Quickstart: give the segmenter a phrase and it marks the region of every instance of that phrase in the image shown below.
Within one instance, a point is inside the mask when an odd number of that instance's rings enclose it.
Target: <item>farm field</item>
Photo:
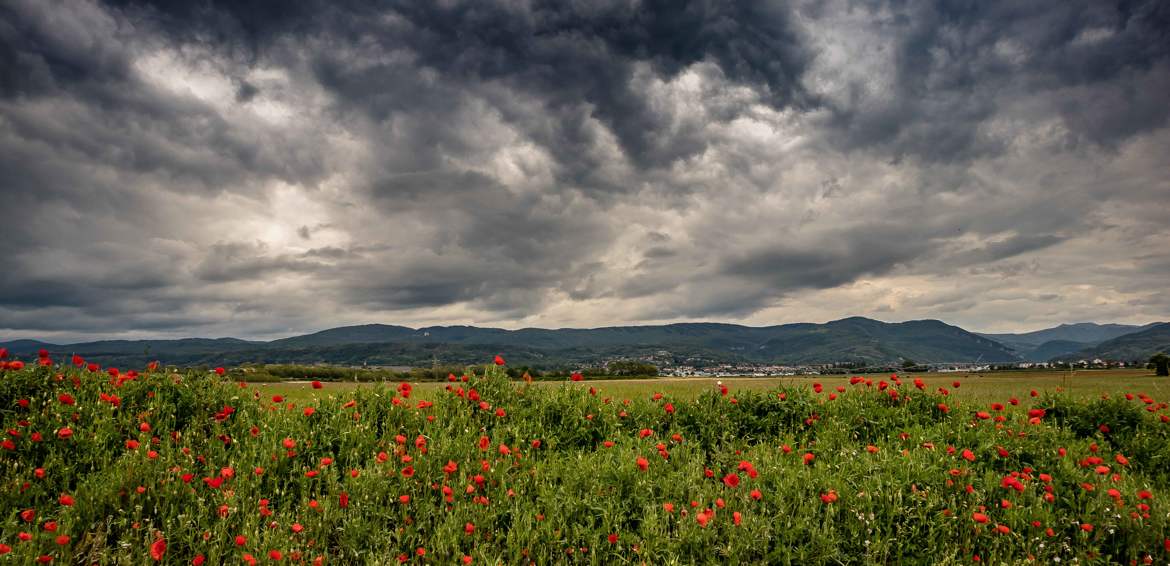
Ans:
[[[702,563],[857,564],[1170,563],[1170,413],[1166,380],[1142,372],[955,375],[791,378],[702,380],[552,383],[510,382],[491,364],[465,382],[430,384],[242,384],[207,375],[88,370],[43,359],[42,363],[0,368],[0,417],[5,434],[0,455],[0,564],[388,564],[683,564]]]
[[[1090,398],[1140,391],[1157,398],[1170,398],[1170,379],[1156,377],[1152,371],[1144,369],[1115,369],[1109,370],[984,372],[980,373],[944,373],[906,374],[915,377],[920,377],[933,391],[943,386],[954,399],[981,401],[998,399],[1004,395],[1022,397],[1029,395],[1031,391],[1055,393],[1062,392],[1074,398]],[[763,391],[780,386],[810,386],[819,382],[826,386],[848,382],[850,375],[829,376],[699,378],[695,377],[572,382],[566,381],[537,381],[532,387],[549,387],[570,386],[587,388],[592,387],[608,395],[623,398],[660,393],[686,398],[691,398],[716,388],[716,383],[720,381],[737,390]],[[298,401],[375,385],[370,383],[331,383],[328,390],[314,390],[309,381],[252,384],[257,389],[286,397],[291,400]],[[413,384],[416,396],[427,397],[444,391],[445,382],[422,382]],[[890,374],[861,374],[866,378],[875,380],[888,379]],[[958,389],[952,386],[954,380],[962,383]]]

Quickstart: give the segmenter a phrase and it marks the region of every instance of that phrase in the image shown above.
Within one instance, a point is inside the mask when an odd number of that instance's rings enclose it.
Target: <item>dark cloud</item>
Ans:
[[[241,80],[237,88],[236,95],[236,102],[249,102],[260,92],[258,87],[246,81]]]
[[[800,80],[813,54],[806,49],[793,15],[784,3],[760,1],[721,2],[652,0],[641,2],[612,1],[589,3],[538,2],[521,4],[501,1],[436,3],[359,1],[290,3],[261,1],[127,3],[172,33],[211,44],[252,59],[264,57],[281,38],[292,36],[342,41],[359,52],[404,53],[410,57],[361,60],[350,50],[314,53],[312,64],[319,81],[347,103],[358,105],[376,120],[444,101],[431,98],[432,88],[411,73],[420,68],[436,71],[465,89],[469,83],[498,82],[537,98],[564,126],[557,135],[558,147],[572,152],[588,141],[574,124],[587,115],[601,120],[619,140],[628,156],[644,165],[660,164],[704,150],[701,137],[662,133],[670,124],[637,90],[633,80],[637,64],[645,64],[658,74],[673,76],[701,61],[713,61],[730,81],[760,86],[771,105],[808,107],[816,101]]]
[[[183,334],[273,336],[349,322],[472,323],[555,326],[709,318],[765,323],[879,313],[896,319],[937,316],[995,331],[1003,319],[1030,327],[1067,318],[1162,319],[1170,306],[1159,292],[1166,270],[1167,155],[1170,77],[1170,7],[1159,1],[942,2],[891,0],[787,3],[774,1],[422,2],[240,0],[191,2],[14,0],[0,3],[0,232],[6,262],[0,272],[0,335]]]
[[[892,77],[887,89],[872,88],[874,83],[853,80],[832,106],[832,124],[838,131],[838,143],[851,148],[878,146],[894,157],[947,162],[1006,151],[1012,140],[988,126],[1014,103],[1027,96],[1050,96],[1047,112],[1060,116],[1073,135],[1092,143],[1114,145],[1134,135],[1165,126],[1167,106],[1154,100],[1170,74],[1170,12],[1164,2],[1018,2],[1008,1],[970,2],[882,1],[854,4],[875,21],[876,48],[889,51]]]

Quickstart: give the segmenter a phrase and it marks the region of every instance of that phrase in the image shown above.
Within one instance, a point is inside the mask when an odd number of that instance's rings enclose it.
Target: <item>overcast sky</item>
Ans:
[[[705,320],[761,325],[862,315],[889,321],[936,318],[978,331],[1018,331],[1077,321],[1143,323],[1170,318],[1170,2],[1078,0],[720,2],[605,0],[542,2],[537,0],[124,2],[0,0],[0,338],[236,336],[267,339],[353,323],[570,327]]]

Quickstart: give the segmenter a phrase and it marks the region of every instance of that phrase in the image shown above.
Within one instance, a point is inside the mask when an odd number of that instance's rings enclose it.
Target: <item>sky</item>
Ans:
[[[982,332],[1013,332],[1079,321],[1143,323],[1170,318],[1170,3],[1163,1],[1054,0],[725,2],[677,0],[443,0],[419,2],[384,0],[206,0],[199,2],[0,0],[0,338],[80,339],[203,336],[274,338],[348,324],[580,327],[706,320],[762,325],[864,316],[890,321],[934,318]]]

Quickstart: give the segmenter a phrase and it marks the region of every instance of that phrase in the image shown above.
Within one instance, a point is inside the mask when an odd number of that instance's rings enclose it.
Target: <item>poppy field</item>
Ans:
[[[688,564],[695,563],[870,564],[1170,563],[1170,412],[1166,400],[1136,390],[1086,399],[1043,390],[989,402],[965,400],[953,392],[961,383],[938,385],[911,376],[831,377],[765,390],[714,387],[694,397],[655,392],[625,397],[607,395],[604,383],[537,385],[508,381],[497,364],[487,364],[421,399],[409,383],[345,389],[341,394],[293,400],[214,374],[99,368],[80,359],[60,363],[45,356],[27,363],[0,360],[0,564],[424,564]]]

